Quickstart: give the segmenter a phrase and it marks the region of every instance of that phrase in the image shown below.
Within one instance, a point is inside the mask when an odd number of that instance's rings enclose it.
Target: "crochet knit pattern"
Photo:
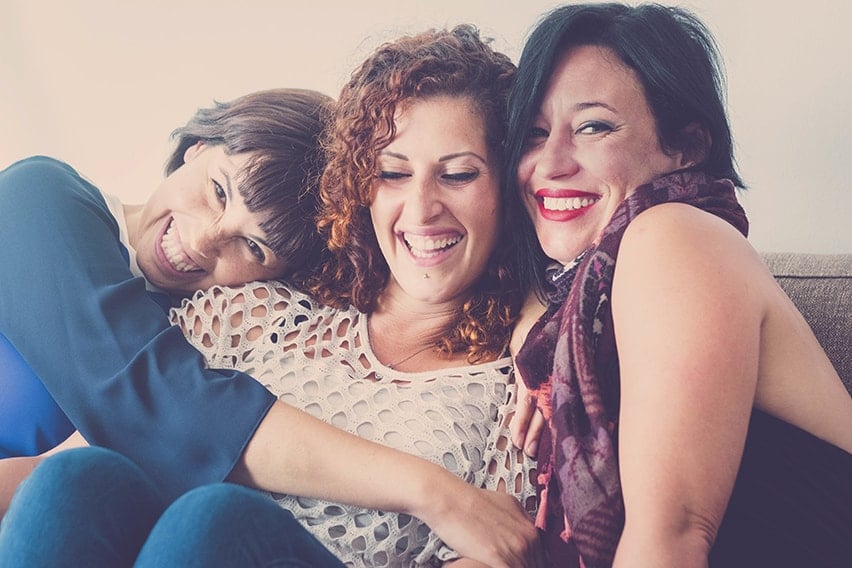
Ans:
[[[249,374],[285,402],[350,433],[419,456],[441,465],[474,486],[505,490],[515,495],[533,518],[536,511],[534,463],[511,445],[506,419],[514,405],[516,390],[510,357],[483,364],[412,373],[393,370],[379,362],[370,347],[365,313],[326,307],[281,283],[253,283],[236,288],[217,287],[196,295],[172,312],[172,322],[182,326],[191,342],[201,351],[211,368],[239,369]],[[432,566],[457,557],[423,522],[410,516],[356,508],[319,500],[275,494],[275,498],[348,566]],[[281,432],[282,436],[299,435],[293,432]]]

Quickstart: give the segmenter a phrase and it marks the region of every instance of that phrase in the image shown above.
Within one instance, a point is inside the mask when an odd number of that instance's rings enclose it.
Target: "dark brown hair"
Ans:
[[[224,103],[216,102],[212,107],[199,109],[186,125],[171,133],[177,144],[165,168],[167,175],[183,165],[185,150],[198,142],[223,146],[228,154],[249,153],[255,154],[240,175],[240,192],[249,210],[263,215],[261,226],[273,251],[285,264],[286,274],[279,275],[299,284],[318,263],[324,247],[314,222],[319,206],[318,180],[324,164],[324,157],[319,141],[330,112],[331,98],[316,91],[301,89],[276,89],[252,93]]]
[[[493,50],[472,25],[462,25],[449,30],[432,30],[418,35],[402,37],[378,48],[352,75],[340,94],[326,141],[328,163],[321,180],[320,192],[322,206],[317,225],[326,239],[332,259],[309,289],[324,303],[340,307],[351,305],[366,313],[372,311],[389,278],[389,268],[378,246],[369,211],[374,193],[373,184],[377,171],[376,156],[395,136],[394,119],[397,111],[413,100],[441,96],[462,97],[470,101],[484,122],[489,152],[495,164],[501,164],[508,92],[516,68],[507,57]],[[463,307],[453,328],[448,330],[440,347],[446,352],[467,351],[470,363],[496,357],[504,352],[520,305],[520,296],[508,236],[501,211],[499,240],[483,274]]]
[[[545,15],[532,30],[521,54],[518,74],[509,103],[509,121],[504,183],[516,185],[517,171],[530,132],[558,57],[573,47],[587,45],[604,47],[613,51],[623,64],[635,71],[655,120],[660,144],[665,151],[681,151],[688,155],[704,155],[703,159],[691,168],[717,178],[729,178],[737,187],[745,187],[735,165],[732,136],[725,106],[725,84],[721,58],[711,32],[697,17],[686,9],[649,3],[632,6],[621,3],[585,3],[560,6]],[[529,216],[521,213],[513,222],[519,234],[522,273],[542,285],[545,266],[549,261],[541,249]],[[692,123],[700,124],[710,136],[709,148],[704,138],[687,135],[686,127]],[[519,191],[514,191],[511,210],[524,212]]]

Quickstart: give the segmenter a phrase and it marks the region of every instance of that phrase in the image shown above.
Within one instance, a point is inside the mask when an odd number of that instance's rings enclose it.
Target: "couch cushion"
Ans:
[[[848,390],[852,393],[852,254],[767,253],[763,253],[763,257],[779,283],[807,320]]]

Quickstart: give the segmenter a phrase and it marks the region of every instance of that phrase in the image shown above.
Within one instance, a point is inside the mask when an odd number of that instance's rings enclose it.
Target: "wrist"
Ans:
[[[431,467],[420,470],[411,491],[407,514],[413,515],[431,526],[434,521],[445,517],[447,512],[457,505],[460,499],[469,486],[456,476],[439,466],[431,463]]]

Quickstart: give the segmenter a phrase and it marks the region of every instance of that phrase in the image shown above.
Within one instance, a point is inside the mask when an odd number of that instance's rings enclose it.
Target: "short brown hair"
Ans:
[[[340,307],[351,304],[364,313],[372,311],[389,278],[389,268],[378,246],[369,211],[377,169],[376,158],[380,150],[388,145],[395,136],[394,119],[397,111],[412,100],[441,96],[462,97],[470,101],[484,122],[489,153],[497,165],[502,161],[507,96],[516,68],[507,56],[493,50],[472,25],[462,25],[449,30],[432,30],[418,35],[402,37],[379,47],[352,75],[340,94],[326,141],[328,163],[321,180],[320,191],[322,208],[317,222],[333,258],[309,289],[323,302]],[[464,305],[454,328],[449,330],[441,346],[445,352],[466,351],[471,362],[497,357],[504,352],[520,302],[516,271],[512,264],[508,235],[501,212],[500,239],[476,288]]]
[[[241,173],[240,192],[250,211],[263,213],[264,219],[260,225],[266,234],[270,247],[285,264],[286,277],[298,284],[316,264],[325,247],[313,221],[319,209],[318,179],[324,165],[324,157],[319,140],[330,112],[331,98],[319,92],[303,89],[273,89],[248,94],[228,102],[215,102],[213,107],[199,109],[186,125],[171,133],[177,144],[165,167],[167,175],[183,165],[185,150],[198,142],[223,146],[228,154],[253,153],[254,157]]]

